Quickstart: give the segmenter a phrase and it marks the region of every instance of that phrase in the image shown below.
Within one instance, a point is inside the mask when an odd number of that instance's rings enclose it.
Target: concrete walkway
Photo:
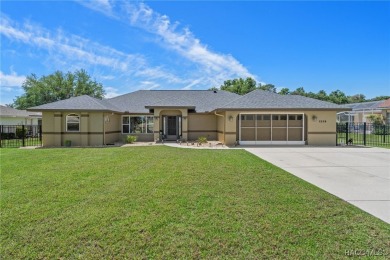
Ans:
[[[330,193],[389,223],[390,223],[390,150],[382,148],[337,147],[311,147],[303,146],[301,147],[243,147],[249,152],[281,168],[306,181],[313,184]]]

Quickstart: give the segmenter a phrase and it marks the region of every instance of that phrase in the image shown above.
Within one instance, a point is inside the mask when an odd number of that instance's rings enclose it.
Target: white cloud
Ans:
[[[1,70],[0,73],[0,87],[5,90],[8,91],[9,91],[16,87],[18,88],[22,85],[26,78],[25,76],[21,76],[12,71],[11,74],[4,74]]]
[[[102,13],[108,16],[115,18],[115,14],[114,16],[113,11],[112,1],[108,0],[76,0],[78,3],[88,8]]]
[[[239,62],[231,55],[217,53],[212,51],[205,45],[200,42],[187,27],[179,31],[177,22],[172,23],[168,16],[159,14],[143,3],[128,3],[125,6],[130,24],[136,27],[141,28],[160,37],[163,41],[165,46],[175,51],[182,56],[194,63],[201,65],[204,70],[211,74],[220,73],[226,74],[231,76],[248,77],[256,78]]]
[[[155,89],[160,87],[161,86],[157,83],[153,81],[143,81],[139,82],[141,83],[140,89],[146,90],[150,90]]]
[[[104,88],[106,92],[105,98],[112,98],[123,94],[122,92],[121,94],[117,88],[110,87],[106,87]]]
[[[115,17],[123,22],[127,22],[132,26],[139,28],[158,37],[164,47],[175,52],[180,56],[191,62],[196,68],[187,74],[191,74],[184,83],[189,84],[202,76],[203,81],[198,83],[204,86],[218,86],[228,79],[240,77],[251,77],[257,80],[257,77],[249,72],[242,64],[231,55],[219,53],[211,50],[197,38],[193,34],[189,29],[184,27],[181,30],[178,22],[172,22],[167,15],[163,15],[155,11],[144,3],[130,2],[114,2],[121,7],[116,11]],[[139,75],[143,74],[152,77],[157,74],[146,71],[136,73]]]
[[[3,14],[0,19],[0,33],[11,40],[20,41],[26,44],[43,49],[49,52],[49,63],[53,62],[68,69],[70,67],[74,69],[79,68],[87,68],[90,66],[102,66],[116,72],[122,72],[123,75],[130,76],[134,75],[146,78],[162,79],[174,82],[179,82],[183,80],[161,67],[156,67],[150,66],[144,56],[139,54],[131,54],[122,52],[110,47],[102,45],[85,38],[80,37],[76,35],[68,34],[61,30],[53,33],[37,25],[27,22],[20,26],[8,18]]]
[[[203,83],[201,82],[205,80],[202,78],[198,79],[196,79],[191,82],[183,88],[181,89],[185,90],[189,90],[193,88],[192,87],[197,85],[201,83]]]

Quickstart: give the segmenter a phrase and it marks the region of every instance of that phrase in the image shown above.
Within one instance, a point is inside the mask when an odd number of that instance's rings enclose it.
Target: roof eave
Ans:
[[[27,109],[27,111],[36,112],[56,112],[71,111],[76,112],[74,111],[81,112],[110,112],[123,113],[124,111],[111,110],[107,109],[79,109],[75,108],[69,109],[38,109],[30,108],[32,109]]]
[[[181,108],[194,109],[197,107],[195,106],[146,106],[144,107],[148,109],[161,108]]]
[[[274,110],[281,111],[287,111],[285,110],[294,111],[352,111],[352,109],[348,108],[218,108],[214,110],[217,111],[251,111],[255,110],[268,111],[276,111]]]

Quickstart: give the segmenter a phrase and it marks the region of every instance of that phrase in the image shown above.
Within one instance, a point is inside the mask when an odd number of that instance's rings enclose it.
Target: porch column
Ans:
[[[153,118],[154,125],[153,129],[154,137],[154,141],[160,138],[159,134],[160,128],[160,126],[162,119],[160,116],[161,109],[154,109],[154,120]]]
[[[81,146],[88,146],[89,144],[89,133],[88,135],[89,129],[89,114],[87,113],[82,113],[80,116],[80,129],[81,137],[80,135],[81,141]]]
[[[62,113],[54,113],[54,146],[62,146],[62,133],[64,130],[62,126],[63,117]]]
[[[188,140],[188,109],[181,109],[182,117],[182,139],[187,140]]]

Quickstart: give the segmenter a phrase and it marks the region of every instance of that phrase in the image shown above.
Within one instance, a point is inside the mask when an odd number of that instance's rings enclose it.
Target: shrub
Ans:
[[[16,129],[16,137],[21,139],[22,138],[26,136],[27,130],[22,128],[23,127],[19,127],[19,125]]]
[[[126,142],[131,144],[137,141],[137,136],[128,135],[126,138]]]
[[[207,143],[207,138],[203,136],[200,136],[197,141],[199,144]]]
[[[66,148],[67,147],[71,147],[71,140],[65,140],[64,144]]]

